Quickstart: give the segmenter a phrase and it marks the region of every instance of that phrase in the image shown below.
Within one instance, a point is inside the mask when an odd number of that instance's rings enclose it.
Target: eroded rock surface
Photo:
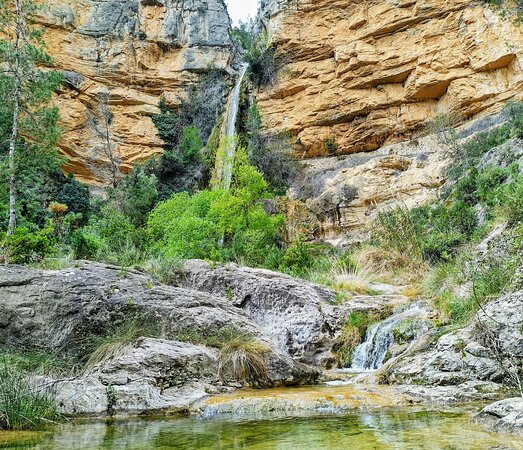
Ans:
[[[498,432],[519,434],[523,436],[523,397],[519,397],[502,400],[494,403],[484,408],[479,414],[475,416],[474,421],[483,425],[492,430]]]
[[[399,358],[391,360],[382,368],[381,373],[392,383],[398,384],[409,383],[446,386],[457,385],[471,381],[478,381],[511,384],[515,384],[519,358],[523,353],[523,292],[519,291],[491,301],[482,308],[471,323],[464,328],[444,335],[436,339],[428,335],[409,351]]]
[[[70,413],[99,414],[105,411],[133,413],[158,410],[182,410],[207,395],[241,387],[247,380],[238,380],[231,372],[221,370],[218,349],[208,346],[227,330],[235,330],[242,335],[247,334],[270,350],[262,352],[268,380],[259,380],[261,385],[284,385],[316,382],[320,372],[315,364],[332,364],[335,332],[331,325],[347,312],[342,308],[338,314],[329,302],[335,295],[326,289],[269,272],[235,268],[236,276],[229,278],[218,270],[212,275],[209,267],[202,268],[201,276],[208,270],[208,283],[213,276],[217,288],[212,290],[202,277],[202,286],[180,287],[160,285],[145,274],[96,263],[80,262],[75,267],[58,271],[39,270],[18,266],[0,266],[0,344],[3,348],[38,349],[62,352],[80,360],[88,355],[94,338],[110,335],[119,327],[131,321],[147,325],[146,331],[160,337],[138,339],[93,366],[82,376],[58,383],[56,387],[64,411]],[[227,297],[226,287],[235,279],[237,292],[247,294],[249,280],[252,298],[260,302],[254,310],[244,309]],[[299,332],[295,337],[282,339],[277,332],[283,333],[286,323],[296,326]],[[265,278],[272,281],[257,288],[255,280]],[[281,309],[283,303],[292,314],[286,317]],[[192,267],[200,267],[204,262],[189,262]],[[297,322],[299,310],[304,312],[301,322]],[[270,324],[264,317],[272,317]]]
[[[95,0],[59,0],[50,2],[37,19],[46,28],[44,37],[55,67],[65,72],[66,83],[56,103],[60,110],[64,131],[59,147],[68,159],[66,168],[83,181],[91,183],[103,183],[108,181],[97,177],[86,163],[86,158],[93,149],[103,144],[99,135],[88,125],[89,117],[96,116],[99,103],[96,96],[103,92],[109,93],[109,108],[113,118],[110,128],[115,154],[122,158],[122,170],[128,171],[133,164],[163,151],[162,142],[149,115],[159,112],[157,106],[162,95],[169,104],[178,104],[185,95],[186,87],[198,81],[199,74],[213,68],[228,72],[232,62],[232,45],[229,35],[230,20],[223,0],[156,0],[152,1],[138,0],[109,1]]]
[[[386,144],[410,137],[437,111],[457,113],[464,119],[499,110],[506,100],[513,97],[521,98],[521,66],[523,35],[521,28],[508,17],[504,17],[482,2],[422,0],[407,1],[295,0],[263,0],[262,5],[262,19],[279,53],[287,62],[286,69],[274,88],[264,90],[259,97],[266,125],[272,129],[287,130],[297,137],[300,154],[305,157],[324,156],[375,150]]]

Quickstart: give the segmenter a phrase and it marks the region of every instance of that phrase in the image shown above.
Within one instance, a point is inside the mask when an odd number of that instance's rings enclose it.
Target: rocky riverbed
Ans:
[[[337,361],[335,344],[342,326],[353,311],[368,311],[381,315],[393,314],[406,299],[396,295],[361,296],[339,304],[334,291],[273,272],[230,265],[211,265],[203,261],[189,261],[173,271],[172,286],[159,284],[146,273],[95,263],[77,262],[74,267],[54,271],[15,266],[0,267],[0,342],[4,350],[17,349],[54,351],[83,362],[89,355],[89,343],[131,320],[148,325],[147,332],[86,366],[69,377],[34,377],[33,382],[53,388],[62,412],[69,415],[129,415],[147,413],[200,412],[230,413],[232,409],[285,409],[316,412],[326,409],[343,411],[417,404],[442,404],[484,400],[495,400],[512,395],[505,389],[510,373],[499,361],[500,350],[515,355],[522,354],[523,292],[506,295],[486,305],[467,327],[440,336],[432,329],[409,343],[378,372],[359,377],[356,385],[351,373],[334,371]],[[243,340],[247,336],[261,346],[266,375],[258,387],[280,387],[279,391],[237,391],[252,385],[252,381],[225,370],[220,348],[214,341],[225,330],[234,330]],[[486,408],[477,419],[497,430],[522,433],[523,401],[511,400]],[[334,380],[328,388],[290,388],[297,385],[310,386],[329,379]],[[479,323],[497,338],[495,350],[480,330]],[[384,381],[391,385],[383,387],[373,384]]]

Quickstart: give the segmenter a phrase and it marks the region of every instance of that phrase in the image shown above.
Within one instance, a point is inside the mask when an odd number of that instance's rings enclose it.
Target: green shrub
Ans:
[[[96,256],[103,245],[102,240],[98,237],[91,234],[87,234],[80,230],[79,230],[72,234],[71,242],[71,246],[73,253],[74,260],[75,259],[92,260],[96,258]]]
[[[252,82],[259,88],[273,85],[276,82],[277,76],[282,67],[282,63],[277,57],[275,48],[270,41],[269,35],[264,31],[261,35],[255,36],[245,54],[244,60],[249,64],[249,75]]]
[[[80,214],[79,223],[85,225],[88,221],[91,210],[89,190],[88,187],[76,180],[72,174],[69,174],[65,183],[62,188],[61,192],[57,195],[56,200],[57,202],[62,203],[68,206],[68,212]]]
[[[142,226],[146,221],[147,215],[153,208],[156,202],[158,194],[157,189],[157,177],[153,174],[148,174],[146,168],[140,165],[136,165],[133,170],[120,181],[115,188],[108,189],[108,206],[120,214],[126,217],[131,224],[136,227]]]
[[[6,237],[0,233],[0,242],[3,246],[7,262],[14,264],[26,264],[41,261],[47,256],[51,255],[55,252],[53,230],[49,228],[32,232],[24,227],[18,227],[12,235]]]
[[[502,188],[500,195],[501,210],[503,214],[509,222],[512,225],[523,221],[523,176],[520,175],[515,177]]]
[[[187,99],[175,107],[167,106],[163,98],[159,105],[160,113],[151,117],[165,145],[164,150],[155,170],[158,182],[158,195],[161,200],[169,198],[172,194],[185,191],[192,193],[203,186],[208,180],[210,176],[210,162],[199,153],[203,144],[209,140],[222,110],[222,103],[223,95],[227,89],[224,74],[216,70],[211,70],[202,76],[199,84],[189,89]]]
[[[246,131],[243,136],[246,141],[248,150],[249,162],[261,172],[275,194],[284,195],[290,183],[297,173],[299,168],[299,164],[293,155],[292,145],[290,141],[290,137],[285,133],[277,134],[269,134],[266,130],[262,130],[262,125],[261,116],[255,100],[249,108],[246,120]]]
[[[289,271],[295,275],[300,275],[302,276],[314,265],[315,261],[311,252],[311,246],[304,241],[303,237],[300,236],[297,240],[288,247],[283,256],[280,269],[285,271]]]
[[[500,195],[501,191],[499,188],[507,181],[510,176],[510,173],[508,169],[497,167],[488,167],[478,174],[477,181],[477,197],[481,203],[487,206],[495,206],[500,204]]]
[[[153,249],[165,257],[176,259],[187,259],[194,258],[229,261],[233,260],[262,265],[267,265],[263,262],[269,255],[274,256],[272,249],[278,246],[278,235],[283,219],[280,215],[273,215],[266,213],[260,201],[267,192],[267,185],[259,171],[249,165],[245,150],[239,148],[236,155],[231,190],[200,191],[191,196],[187,193],[176,194],[156,207],[149,217],[147,231]]]
[[[421,242],[422,236],[419,223],[414,220],[414,217],[406,207],[401,206],[396,208],[390,209],[379,213],[372,225],[372,236],[373,240],[379,243],[382,247],[408,255],[411,260],[421,259]]]

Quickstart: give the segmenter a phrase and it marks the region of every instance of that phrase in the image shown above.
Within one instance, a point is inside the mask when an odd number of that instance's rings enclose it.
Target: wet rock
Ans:
[[[523,397],[518,397],[502,400],[494,403],[484,408],[479,414],[475,416],[474,421],[482,425],[491,430],[498,432],[511,433],[518,434],[523,436]]]

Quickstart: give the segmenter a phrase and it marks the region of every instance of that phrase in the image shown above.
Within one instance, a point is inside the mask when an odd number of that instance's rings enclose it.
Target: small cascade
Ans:
[[[415,303],[408,308],[388,318],[369,327],[367,331],[365,341],[355,349],[352,358],[351,369],[357,371],[367,371],[379,369],[384,363],[387,353],[394,342],[394,331],[401,323],[411,319],[426,319],[428,314],[427,309],[419,303]],[[417,330],[420,335],[429,330],[426,321],[420,321],[421,325],[421,329]]]
[[[225,117],[224,131],[221,137],[226,139],[224,151],[217,156],[215,170],[215,186],[226,190],[230,189],[234,164],[235,155],[237,144],[235,137],[236,135],[236,125],[239,108],[242,84],[248,68],[248,64],[242,64],[240,72],[236,84],[228,102]]]

